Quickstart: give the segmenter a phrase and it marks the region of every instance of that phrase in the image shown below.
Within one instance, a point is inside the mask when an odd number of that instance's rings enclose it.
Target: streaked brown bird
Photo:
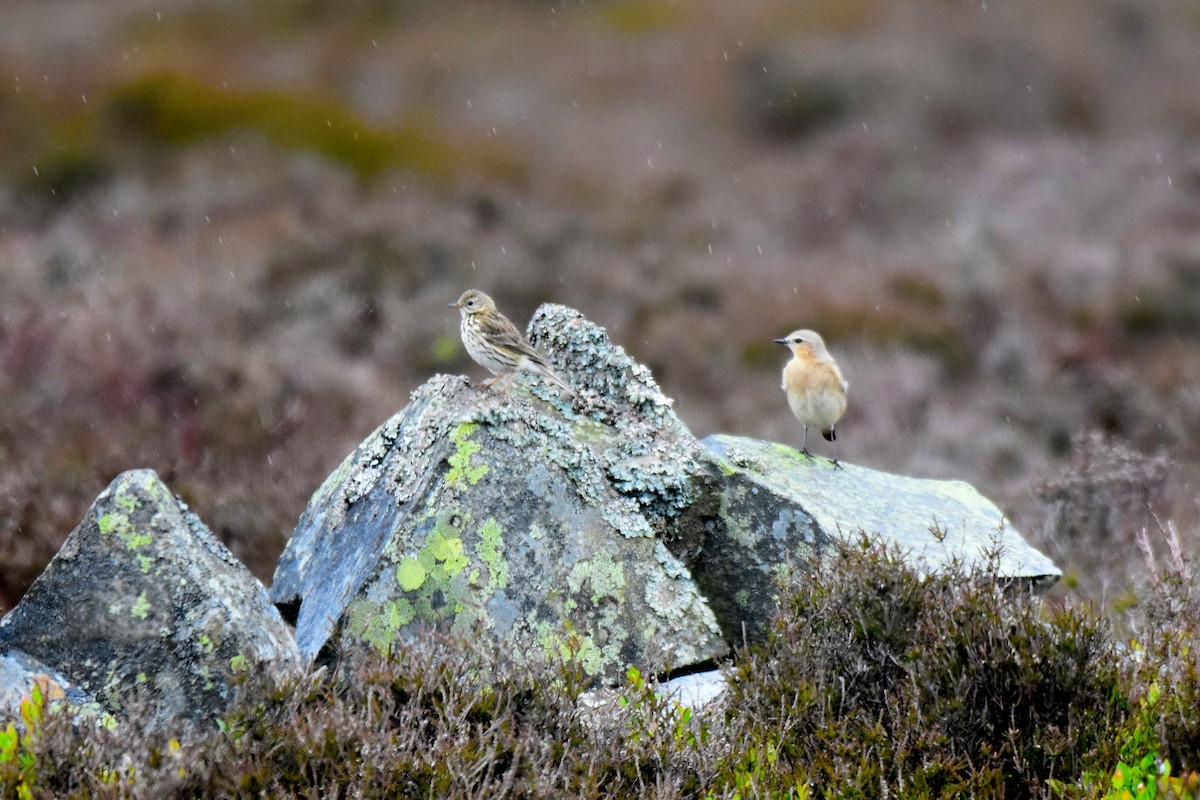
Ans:
[[[793,414],[804,427],[802,453],[811,457],[806,445],[807,430],[810,426],[818,428],[825,439],[834,445],[833,465],[840,466],[837,458],[835,425],[846,409],[848,385],[835,361],[828,351],[821,337],[813,330],[801,329],[774,341],[789,347],[792,357],[782,371],[782,385]]]
[[[552,370],[543,356],[528,343],[515,325],[498,311],[492,298],[484,293],[474,289],[465,291],[451,307],[459,309],[461,316],[461,335],[465,348],[472,358],[495,376],[483,385],[490,386],[503,378],[505,392],[513,376],[518,372],[526,372],[540,375],[560,387],[568,395],[574,397],[575,393],[569,385]]]

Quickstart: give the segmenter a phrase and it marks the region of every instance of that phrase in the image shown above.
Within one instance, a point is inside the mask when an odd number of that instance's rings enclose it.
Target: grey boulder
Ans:
[[[531,337],[579,394],[573,403],[543,381],[519,376],[508,390],[477,388],[461,377],[437,376],[415,391],[408,406],[369,436],[326,481],[308,504],[277,568],[270,596],[295,619],[297,641],[304,657],[315,660],[323,649],[367,644],[383,653],[408,640],[419,628],[430,625],[463,637],[485,636],[519,652],[548,657],[575,656],[590,676],[612,680],[633,663],[645,669],[670,669],[722,656],[728,651],[715,619],[681,561],[661,542],[664,519],[679,515],[691,502],[702,449],[674,414],[646,368],[636,363],[599,328],[571,309],[543,305],[530,326]]]
[[[242,676],[266,671],[281,675],[296,672],[301,664],[292,635],[259,583],[149,469],[123,472],[104,490],[21,601],[0,622],[0,651],[14,664],[37,662],[88,694],[119,718],[131,698],[150,705],[153,723],[178,718],[197,720],[214,718],[234,699]]]
[[[909,562],[931,571],[953,566],[964,570],[983,569],[1003,580],[1022,581],[1039,590],[1053,584],[1062,574],[1050,559],[1027,543],[994,504],[965,482],[910,478],[848,464],[836,469],[828,459],[809,457],[785,445],[726,435],[713,435],[704,439],[713,513],[702,521],[700,554],[685,559],[728,637],[760,639],[775,608],[775,587],[782,570],[798,567],[828,551],[857,543],[863,536],[902,555]]]

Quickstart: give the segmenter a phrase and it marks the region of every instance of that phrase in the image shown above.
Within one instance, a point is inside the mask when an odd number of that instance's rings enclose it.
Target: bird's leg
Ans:
[[[806,457],[813,458],[806,447],[807,429],[807,424],[803,428],[802,448],[802,452]]]

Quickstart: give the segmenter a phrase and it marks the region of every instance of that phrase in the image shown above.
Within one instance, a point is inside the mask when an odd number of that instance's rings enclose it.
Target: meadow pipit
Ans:
[[[461,335],[465,348],[472,358],[496,376],[483,384],[488,387],[503,377],[505,392],[514,373],[522,371],[541,375],[557,385],[574,398],[575,393],[568,384],[551,369],[542,355],[529,344],[512,322],[498,312],[491,297],[477,290],[466,290],[451,307],[461,310]]]
[[[783,369],[782,384],[793,414],[804,427],[803,453],[811,457],[806,446],[807,430],[809,426],[817,427],[827,441],[834,443],[833,465],[838,466],[835,425],[846,409],[848,385],[835,361],[828,352],[822,339],[815,331],[801,329],[775,341],[790,348],[793,356]]]

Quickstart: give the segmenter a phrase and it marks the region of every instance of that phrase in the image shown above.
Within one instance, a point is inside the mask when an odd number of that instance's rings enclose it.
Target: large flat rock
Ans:
[[[685,559],[728,636],[747,634],[752,638],[762,636],[774,608],[775,582],[781,568],[797,568],[826,551],[858,542],[864,535],[926,569],[987,567],[1000,579],[1021,579],[1040,589],[1053,584],[1062,574],[1050,559],[1027,543],[994,504],[965,482],[910,478],[844,463],[839,470],[827,459],[809,457],[785,445],[734,436],[716,435],[705,438],[711,483],[708,514],[700,520],[703,544]]]

